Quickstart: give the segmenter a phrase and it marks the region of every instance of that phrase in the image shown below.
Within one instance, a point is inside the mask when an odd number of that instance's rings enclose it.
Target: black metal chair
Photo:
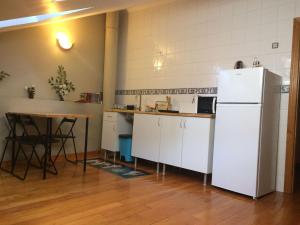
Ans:
[[[63,151],[65,159],[69,162],[73,163],[77,163],[78,161],[76,146],[75,142],[75,138],[76,138],[73,132],[73,129],[76,123],[77,119],[65,118],[63,118],[59,124],[59,125],[54,135],[52,136],[56,139],[60,139],[61,141],[61,146],[59,150],[56,155],[55,160],[54,158],[53,162],[56,162],[61,152],[62,151]],[[75,161],[68,159],[66,152],[65,145],[67,141],[67,140],[72,139],[75,156]]]
[[[41,144],[45,149],[43,156],[44,158],[47,150],[46,145],[59,142],[59,140],[52,139],[48,140],[45,135],[42,135],[38,127],[33,119],[29,116],[21,116],[14,114],[7,113],[6,116],[10,129],[9,134],[6,138],[6,142],[0,164],[0,168],[5,171],[10,173],[14,176],[22,180],[25,180],[30,166],[34,166],[38,168],[43,168],[42,160],[39,156],[36,147]],[[2,167],[3,160],[6,153],[9,142],[10,142],[14,145],[17,143],[18,147],[16,152],[12,151],[12,158],[11,167],[10,171]],[[24,156],[26,164],[25,169],[23,176],[17,175],[15,171],[18,160],[20,153]],[[47,165],[47,171],[57,175],[57,170],[53,162],[49,156],[49,161]],[[29,157],[26,153],[24,146],[29,146],[32,152],[29,152]],[[34,155],[38,161],[38,165],[33,165],[32,161]],[[54,168],[54,172],[49,170],[50,166]],[[12,147],[15,149],[15,146]]]
[[[9,170],[7,169],[2,166],[9,142],[13,142],[14,138],[13,136],[14,130],[16,127],[17,122],[14,121],[18,119],[15,115],[11,114],[6,114],[7,128],[9,129],[9,133],[7,137],[5,139],[5,144],[1,159],[0,164],[0,169],[6,172],[10,173],[13,171],[14,163],[14,159],[10,161],[11,165],[11,169]],[[12,153],[13,159],[15,155],[13,151]]]

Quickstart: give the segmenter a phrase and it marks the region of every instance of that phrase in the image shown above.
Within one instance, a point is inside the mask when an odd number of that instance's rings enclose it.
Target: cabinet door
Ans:
[[[183,125],[182,127],[183,118],[179,117],[169,116],[162,116],[161,119],[161,135],[160,154],[159,161],[162,163],[175,166],[181,166],[182,143],[183,133]]]
[[[183,141],[182,156],[182,167],[188,169],[208,174],[211,173],[212,168],[212,153],[213,145],[212,147],[213,135],[213,128],[214,120],[207,118],[186,118],[183,125],[184,127]]]
[[[158,162],[159,158],[160,133],[160,116],[149,115],[135,114],[134,117],[133,138],[132,149],[132,155],[136,157],[152,161]]]
[[[111,151],[119,151],[118,146],[118,135],[116,129],[116,122],[108,121],[103,120],[102,139],[102,146],[101,144],[102,149],[108,150]]]

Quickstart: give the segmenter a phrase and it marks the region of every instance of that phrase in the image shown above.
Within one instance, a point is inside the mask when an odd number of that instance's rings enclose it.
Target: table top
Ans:
[[[21,115],[25,116],[29,116],[43,118],[81,118],[85,119],[87,118],[91,118],[92,116],[88,114],[82,114],[64,113],[44,113],[26,112],[9,112],[7,113]]]

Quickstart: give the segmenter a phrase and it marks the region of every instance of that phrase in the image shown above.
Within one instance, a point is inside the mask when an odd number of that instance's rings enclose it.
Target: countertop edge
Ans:
[[[200,114],[190,113],[174,113],[156,112],[146,112],[134,110],[126,110],[116,109],[112,109],[110,110],[104,110],[104,112],[114,112],[121,113],[138,114],[154,115],[171,116],[178,116],[187,117],[204,118],[209,118],[213,119],[215,118],[215,114],[203,114],[205,113]]]

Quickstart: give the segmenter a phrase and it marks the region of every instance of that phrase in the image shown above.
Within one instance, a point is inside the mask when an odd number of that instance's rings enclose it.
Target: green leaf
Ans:
[[[67,80],[67,73],[65,69],[62,65],[58,65],[57,71],[57,75],[54,79],[54,77],[50,77],[49,79],[49,83],[58,95],[62,95],[63,96],[71,92],[71,91],[75,91],[75,86],[72,82]],[[61,87],[61,85],[64,85],[64,87]]]

